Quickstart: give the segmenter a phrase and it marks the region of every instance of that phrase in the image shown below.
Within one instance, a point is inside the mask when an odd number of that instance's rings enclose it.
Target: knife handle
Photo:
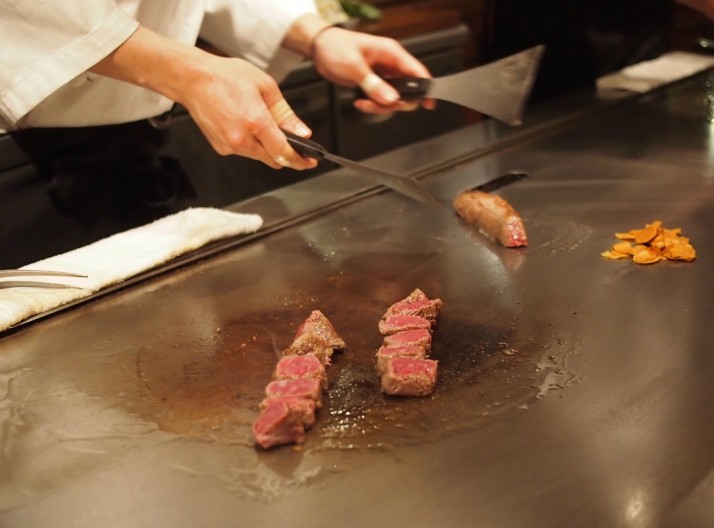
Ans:
[[[295,151],[304,157],[315,158],[313,159],[322,160],[327,152],[326,148],[316,142],[296,135],[287,131],[283,131],[289,143]]]
[[[385,81],[397,90],[402,100],[411,101],[421,99],[427,97],[432,82],[430,78],[410,77],[399,77],[397,78],[384,78]]]

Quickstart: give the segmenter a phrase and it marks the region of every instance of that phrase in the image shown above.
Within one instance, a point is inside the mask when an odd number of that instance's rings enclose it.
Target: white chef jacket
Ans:
[[[193,45],[199,36],[229,55],[243,57],[264,70],[280,81],[300,58],[279,46],[290,25],[302,14],[316,12],[314,0],[90,0],[55,0],[0,0],[0,132],[29,127],[82,126],[123,123],[160,115],[171,108],[173,102],[153,91],[86,71],[123,43],[141,25],[176,41]]]

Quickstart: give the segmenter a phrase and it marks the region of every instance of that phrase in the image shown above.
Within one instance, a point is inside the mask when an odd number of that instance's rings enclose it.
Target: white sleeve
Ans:
[[[279,80],[302,58],[280,47],[282,41],[289,28],[298,17],[307,13],[318,14],[314,0],[207,0],[206,12],[200,34],[203,39],[229,55],[244,58]]]
[[[0,0],[0,106],[0,128],[13,129],[16,122],[49,95],[101,60],[131,36],[138,26],[138,22],[121,10],[113,0],[93,0],[89,2],[78,0],[64,0],[56,2],[48,2],[41,0]]]

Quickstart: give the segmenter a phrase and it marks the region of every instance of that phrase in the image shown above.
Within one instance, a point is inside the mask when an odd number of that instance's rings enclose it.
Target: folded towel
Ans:
[[[640,93],[644,93],[664,84],[676,81],[692,75],[698,72],[714,66],[714,57],[694,53],[680,52],[669,52],[656,59],[642,62],[625,68],[617,72],[600,77],[597,81],[597,90],[622,90]]]
[[[120,282],[220,238],[258,231],[262,224],[262,219],[259,215],[235,213],[214,208],[191,208],[155,221],[146,225],[113,235],[86,246],[36,262],[23,268],[70,272],[87,275],[87,278],[62,278],[60,282],[78,287],[65,289],[19,288],[0,288],[0,332],[30,317],[87,296],[107,286]],[[33,279],[48,282],[59,280],[51,277]]]

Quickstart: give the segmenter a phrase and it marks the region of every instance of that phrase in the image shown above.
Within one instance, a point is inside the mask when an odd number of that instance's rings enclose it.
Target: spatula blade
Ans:
[[[403,99],[411,99],[428,97],[452,102],[472,109],[514,126],[522,124],[523,112],[534,82],[543,52],[545,48],[541,45],[484,65],[451,75],[431,79],[417,78],[405,78],[387,79],[399,92]]]

